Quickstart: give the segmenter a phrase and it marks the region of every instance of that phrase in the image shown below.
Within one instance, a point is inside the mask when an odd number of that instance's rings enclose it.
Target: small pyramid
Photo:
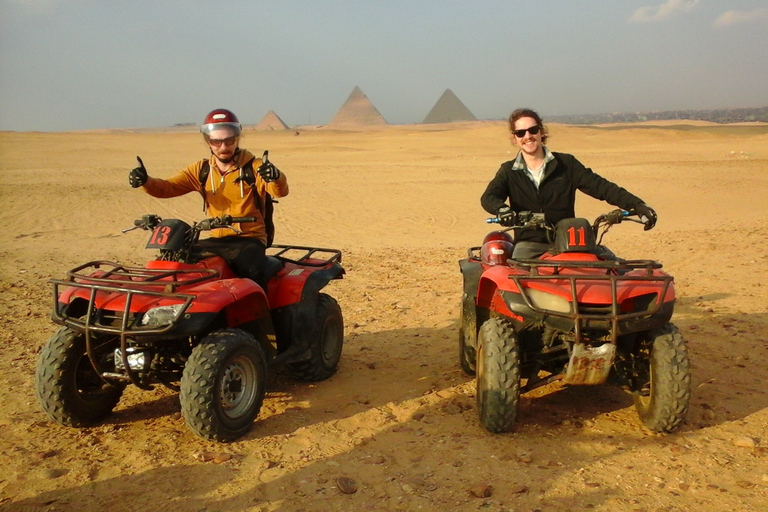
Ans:
[[[389,124],[357,85],[346,101],[341,107],[331,121],[328,126],[335,127],[366,126],[381,125]]]
[[[255,126],[254,130],[284,130],[289,128],[279,116],[272,110],[270,110],[259,123]]]
[[[477,119],[471,112],[450,89],[446,89],[422,122],[423,124],[442,123],[446,123],[462,121],[476,121]]]

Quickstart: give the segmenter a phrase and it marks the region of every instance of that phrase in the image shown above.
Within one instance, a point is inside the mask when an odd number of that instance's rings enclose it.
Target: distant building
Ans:
[[[450,89],[446,89],[422,122],[423,124],[442,123],[447,123],[463,121],[474,121],[478,119],[472,113]]]
[[[387,125],[388,123],[376,108],[358,86],[356,86],[346,101],[341,107],[328,125],[330,127],[345,127],[366,126]]]
[[[262,130],[266,131],[273,130],[284,130],[289,128],[279,116],[271,109],[254,128],[256,130]]]

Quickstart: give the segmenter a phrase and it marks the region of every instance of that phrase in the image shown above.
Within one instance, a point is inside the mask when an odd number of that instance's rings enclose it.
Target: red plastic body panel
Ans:
[[[498,292],[500,290],[517,292],[517,288],[514,282],[508,278],[511,268],[507,266],[493,265],[495,266],[487,266],[480,280],[478,287],[477,306],[498,312],[512,318],[522,321],[522,317],[510,311],[508,307]]]
[[[586,279],[576,279],[576,300],[580,303],[599,305],[612,305],[613,293],[610,280],[588,279],[592,276],[606,276],[615,271],[606,268],[552,267],[539,267],[536,275],[552,277],[543,279],[524,279],[531,274],[529,268],[504,265],[483,265],[484,270],[478,287],[477,305],[515,318],[499,295],[497,290],[520,293],[514,280],[510,276],[521,276],[520,285],[525,289],[533,289],[559,296],[570,302],[573,300],[569,279],[558,279],[556,275],[567,276],[582,276]],[[616,283],[616,297],[619,304],[633,298],[661,292],[665,286],[661,281],[650,281],[641,279],[651,277],[660,278],[669,276],[661,270],[653,269],[650,273],[642,269],[626,271]],[[561,261],[565,264],[569,261],[580,262],[603,261],[595,255],[587,253],[563,253],[556,255],[547,254],[540,259],[550,262]],[[667,286],[662,302],[675,301],[674,283],[670,282]],[[632,279],[633,275],[639,279]]]
[[[161,269],[174,270],[185,269],[204,268],[216,270],[218,272],[221,279],[229,279],[237,277],[235,273],[229,268],[224,259],[218,256],[214,256],[204,259],[195,264],[191,264],[169,261],[156,260],[150,261],[146,264],[146,268],[151,269]]]
[[[330,267],[330,264],[322,267],[309,267],[295,264],[290,262],[286,262],[283,268],[269,281],[268,286],[267,294],[270,306],[274,309],[300,302],[305,283],[311,274],[315,272],[324,270]],[[313,263],[322,263],[322,260],[309,259],[308,262]]]
[[[136,278],[126,279],[124,275],[117,274],[111,277],[115,286],[125,290],[131,290],[129,312],[140,313],[159,306],[177,304],[184,301],[178,295],[195,295],[186,313],[216,313],[225,309],[231,325],[237,325],[253,319],[269,315],[269,308],[267,298],[261,287],[250,279],[237,278],[221,257],[210,257],[196,264],[189,264],[170,261],[149,261],[145,267],[150,270],[187,271],[201,269],[201,273],[187,272],[170,277],[157,279],[155,285],[132,283],[140,280]],[[96,308],[122,312],[130,295],[125,291],[98,290],[93,302]],[[91,289],[71,286],[63,289],[58,301],[68,303],[77,298],[89,301]],[[174,292],[168,292],[166,297],[155,295],[141,294],[142,290],[159,293],[165,290],[168,283],[175,283]],[[211,275],[211,279],[185,286],[183,282],[206,276]],[[95,271],[90,275],[95,278],[107,275],[104,271]],[[212,269],[218,272],[218,276],[207,273],[202,269]]]

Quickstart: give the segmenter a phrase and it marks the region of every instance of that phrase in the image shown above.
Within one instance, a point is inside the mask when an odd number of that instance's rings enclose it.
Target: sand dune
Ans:
[[[474,381],[458,369],[456,335],[461,282],[457,261],[489,231],[478,198],[502,162],[515,157],[503,121],[442,125],[387,126],[355,131],[320,130],[247,132],[242,145],[257,154],[264,149],[289,178],[292,193],[277,205],[277,242],[342,248],[347,277],[326,288],[341,303],[347,331],[339,374],[314,386],[295,382],[280,373],[271,378],[264,407],[252,431],[237,443],[217,445],[195,438],[183,424],[176,395],[164,389],[126,392],[114,415],[99,426],[79,431],[49,423],[34,398],[33,377],[38,349],[57,328],[49,321],[51,293],[47,280],[88,259],[106,259],[140,263],[150,257],[142,232],[119,233],[144,213],[193,220],[202,218],[200,196],[159,201],[127,186],[127,174],[140,154],[151,175],[167,177],[207,152],[199,136],[189,130],[114,130],[62,133],[0,133],[0,441],[0,512],[28,510],[91,511],[114,510],[289,510],[657,510],[758,511],[768,503],[768,364],[768,200],[768,125],[731,126],[677,122],[595,127],[551,125],[550,149],[574,153],[587,166],[646,200],[660,214],[657,228],[647,233],[633,223],[612,228],[606,243],[624,258],[657,258],[676,278],[679,300],[674,320],[685,335],[692,358],[694,395],[687,421],[676,435],[652,436],[637,420],[630,398],[614,387],[565,388],[555,383],[524,396],[516,430],[510,435],[492,435],[480,428],[474,406]],[[613,208],[582,195],[577,211],[589,218]],[[356,480],[357,493],[342,495],[335,482],[341,475]],[[221,464],[199,460],[203,452],[232,455]],[[478,499],[469,491],[488,488],[491,496]]]

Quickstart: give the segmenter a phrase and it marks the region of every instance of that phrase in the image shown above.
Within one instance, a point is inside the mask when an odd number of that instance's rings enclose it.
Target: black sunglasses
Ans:
[[[208,141],[211,145],[215,147],[219,147],[223,144],[227,146],[229,146],[235,143],[237,138],[237,136],[234,136],[223,139],[209,139]]]
[[[523,138],[525,136],[526,132],[531,133],[529,134],[534,135],[538,134],[541,128],[537,125],[532,126],[526,129],[516,130],[512,132],[515,136],[519,138]]]

